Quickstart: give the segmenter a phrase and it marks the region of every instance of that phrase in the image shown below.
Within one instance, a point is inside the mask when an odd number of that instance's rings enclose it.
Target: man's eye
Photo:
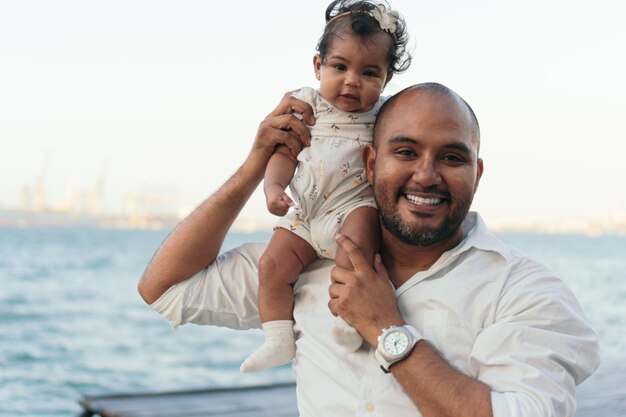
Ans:
[[[415,156],[416,154],[413,150],[405,148],[401,148],[403,149],[397,149],[395,152],[396,155],[404,157],[408,157]]]
[[[444,160],[448,162],[455,163],[463,163],[465,159],[457,155],[445,155],[441,158]]]

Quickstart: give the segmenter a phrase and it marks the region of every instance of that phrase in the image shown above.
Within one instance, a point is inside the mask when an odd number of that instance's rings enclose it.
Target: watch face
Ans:
[[[392,355],[400,355],[404,353],[408,349],[409,345],[409,340],[408,335],[401,331],[395,331],[388,334],[385,338],[383,342],[383,346],[385,351]]]

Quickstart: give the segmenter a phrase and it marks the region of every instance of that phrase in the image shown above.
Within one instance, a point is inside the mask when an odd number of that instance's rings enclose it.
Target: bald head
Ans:
[[[376,147],[376,139],[380,131],[390,119],[389,115],[397,111],[409,112],[414,113],[419,112],[420,108],[403,107],[404,100],[399,100],[404,96],[409,95],[418,95],[426,97],[441,98],[447,98],[451,105],[456,105],[462,109],[470,128],[471,141],[475,143],[477,147],[477,154],[480,146],[480,130],[478,121],[474,112],[468,103],[456,93],[447,87],[438,83],[430,82],[413,85],[397,93],[386,101],[379,111],[374,130],[374,144]]]

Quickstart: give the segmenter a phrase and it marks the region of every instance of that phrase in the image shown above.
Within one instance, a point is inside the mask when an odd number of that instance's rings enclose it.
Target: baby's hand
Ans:
[[[265,191],[267,207],[271,214],[278,216],[282,216],[286,215],[290,207],[294,205],[294,203],[291,198],[287,195],[280,185],[276,184],[277,185],[266,187]]]

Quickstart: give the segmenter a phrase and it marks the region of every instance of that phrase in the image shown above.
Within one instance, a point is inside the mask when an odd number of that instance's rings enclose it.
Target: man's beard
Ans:
[[[378,196],[376,196],[376,201],[378,205],[379,215],[384,228],[402,242],[416,246],[430,246],[444,241],[452,236],[459,228],[463,222],[471,206],[472,198],[466,199],[459,204],[444,220],[440,226],[433,228],[422,226],[412,226],[409,222],[404,222],[397,211],[393,210],[390,204],[385,204],[384,197],[380,202]]]

